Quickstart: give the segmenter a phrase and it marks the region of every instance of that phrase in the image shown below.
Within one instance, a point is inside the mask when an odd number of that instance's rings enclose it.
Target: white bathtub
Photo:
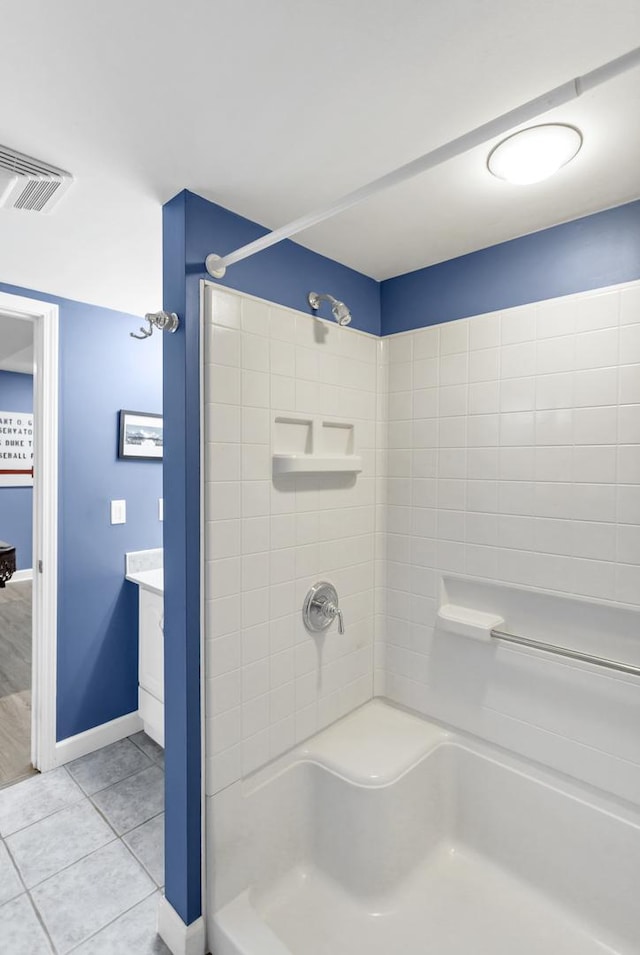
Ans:
[[[357,711],[251,782],[233,786],[208,801],[209,942],[214,955],[485,955],[583,955],[640,953],[640,815],[546,772],[376,701]]]

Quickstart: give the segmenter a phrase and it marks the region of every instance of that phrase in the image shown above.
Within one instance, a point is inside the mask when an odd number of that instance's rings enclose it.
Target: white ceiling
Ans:
[[[33,374],[33,326],[31,321],[12,317],[0,313],[0,370],[29,374]]]
[[[235,0],[224,4],[213,0],[116,0],[100,5],[80,0],[33,0],[28,4],[2,4],[0,142],[72,171],[78,181],[52,216],[0,210],[0,280],[138,313],[158,307],[161,301],[161,204],[185,186],[268,227],[276,227],[367,182],[488,119],[640,45],[640,2],[634,0],[487,0]],[[576,161],[546,183],[518,188],[493,179],[485,170],[486,148],[466,155],[298,237],[307,246],[381,279],[640,197],[640,69],[548,116],[579,125],[586,141]]]

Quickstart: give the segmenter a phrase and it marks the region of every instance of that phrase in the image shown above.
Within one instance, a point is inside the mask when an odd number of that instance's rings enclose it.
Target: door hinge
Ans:
[[[38,560],[38,571],[41,575],[43,572],[43,562],[40,558],[40,560]]]

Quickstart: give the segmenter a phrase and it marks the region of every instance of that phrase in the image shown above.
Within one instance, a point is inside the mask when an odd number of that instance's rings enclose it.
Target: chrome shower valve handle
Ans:
[[[340,635],[344,634],[344,629],[343,614],[341,609],[337,605],[332,602],[327,602],[324,606],[324,612],[331,620],[337,617],[338,621],[338,631]]]
[[[306,628],[312,632],[320,632],[326,630],[336,617],[338,621],[338,632],[344,635],[344,624],[342,611],[339,607],[337,591],[331,583],[322,581],[313,585],[306,596],[303,607],[303,620]]]

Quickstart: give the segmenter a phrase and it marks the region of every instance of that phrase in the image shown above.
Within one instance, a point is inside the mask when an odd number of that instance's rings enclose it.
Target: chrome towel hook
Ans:
[[[179,326],[179,319],[177,313],[168,313],[164,311],[160,311],[155,313],[147,313],[144,318],[149,324],[148,330],[141,326],[139,330],[141,334],[131,332],[130,336],[136,339],[141,340],[151,337],[154,327],[160,330],[174,333]]]

